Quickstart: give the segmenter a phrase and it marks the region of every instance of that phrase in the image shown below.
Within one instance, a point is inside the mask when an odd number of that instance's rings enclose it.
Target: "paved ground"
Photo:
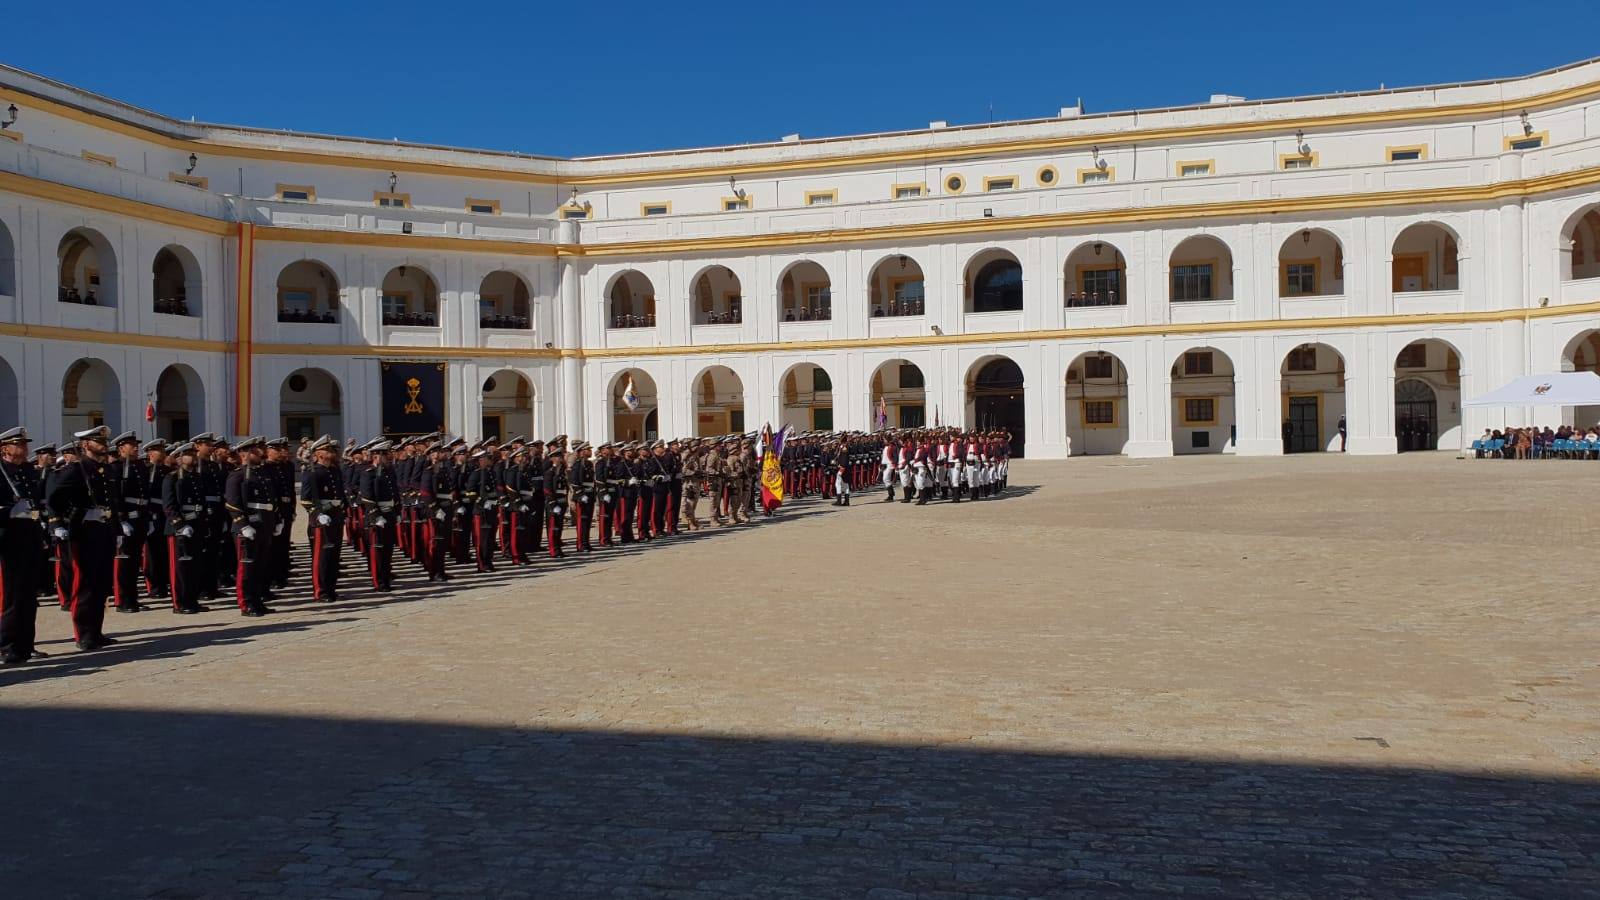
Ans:
[[[286,604],[273,618],[110,616],[126,643],[113,652],[80,655],[67,648],[65,615],[42,612],[48,663],[0,675],[0,891],[5,897],[858,896],[1600,897],[1600,604],[1594,587],[1599,463],[1468,462],[1428,455],[1381,459],[1326,457],[1017,463],[1009,499],[921,509],[869,500],[844,511],[807,503],[763,525],[430,591],[418,584],[386,600],[356,593],[332,608]]]

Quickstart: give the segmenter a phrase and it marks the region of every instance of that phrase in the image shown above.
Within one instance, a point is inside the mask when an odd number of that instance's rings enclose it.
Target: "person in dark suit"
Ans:
[[[392,592],[392,565],[397,526],[397,519],[401,497],[396,474],[390,461],[391,445],[385,441],[379,441],[368,448],[372,461],[361,475],[359,498],[366,527],[365,539],[370,573],[375,590],[381,593]]]
[[[224,491],[224,506],[229,519],[229,529],[235,541],[235,568],[234,587],[241,614],[247,617],[258,617],[273,612],[266,604],[272,573],[272,543],[277,530],[278,488],[272,474],[263,464],[265,443],[260,437],[248,437],[235,447],[241,463],[229,472]]]
[[[71,610],[76,644],[81,651],[93,651],[117,643],[103,633],[106,599],[113,593],[112,579],[115,567],[116,536],[124,525],[112,472],[105,453],[111,432],[103,425],[74,434],[81,452],[74,459],[56,469],[46,489],[47,504],[57,537],[70,545],[72,576]]]
[[[0,434],[0,599],[0,664],[7,666],[22,664],[38,654],[35,643],[41,559],[47,556],[38,505],[38,471],[28,458],[29,436],[25,428],[17,427]]]
[[[350,505],[343,475],[338,468],[338,444],[326,435],[311,444],[312,465],[308,468],[301,485],[301,501],[307,511],[312,559],[313,599],[325,602],[337,602],[344,523]]]

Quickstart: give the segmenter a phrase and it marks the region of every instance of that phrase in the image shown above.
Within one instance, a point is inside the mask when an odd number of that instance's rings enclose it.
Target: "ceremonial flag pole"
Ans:
[[[763,426],[762,435],[762,443],[764,448],[761,475],[762,504],[765,511],[769,515],[780,506],[784,498],[784,484],[781,466],[781,454],[787,428],[774,435],[768,424]]]

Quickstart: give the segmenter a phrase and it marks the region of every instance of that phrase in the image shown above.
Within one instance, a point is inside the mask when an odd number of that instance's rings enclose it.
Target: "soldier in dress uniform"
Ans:
[[[364,513],[368,565],[374,587],[380,594],[392,591],[392,571],[394,544],[398,525],[397,518],[401,498],[397,478],[389,457],[393,447],[388,441],[380,441],[368,447],[372,462],[362,474],[359,495],[359,501]]]
[[[365,445],[356,445],[352,443],[348,448],[341,470],[347,499],[346,529],[350,548],[365,559],[365,528],[362,520],[364,513],[358,502],[360,479],[368,464]]]
[[[35,646],[40,560],[46,555],[38,501],[38,471],[28,458],[29,437],[25,429],[17,426],[0,434],[0,528],[0,665],[10,666],[25,663],[38,653]]]
[[[45,503],[45,490],[48,477],[55,465],[57,448],[52,442],[34,447],[33,458],[36,509],[40,510],[41,530],[44,534],[46,550],[45,558],[41,560],[37,581],[39,597],[56,596],[58,592],[56,583],[57,559],[55,546],[50,536]]]
[[[546,454],[547,461],[543,472],[548,545],[550,558],[564,558],[563,533],[570,482],[564,447],[553,442]]]
[[[266,604],[272,571],[272,541],[277,528],[278,488],[272,475],[263,465],[265,443],[260,437],[247,437],[235,447],[240,463],[230,471],[224,490],[224,503],[235,545],[235,591],[241,614],[248,617],[258,617],[273,612]]]
[[[671,479],[669,486],[668,508],[666,519],[668,533],[674,535],[679,534],[683,489],[682,460],[682,444],[678,439],[668,442],[667,451],[667,463]]]
[[[170,596],[170,559],[166,529],[166,517],[162,494],[165,480],[172,467],[167,463],[167,442],[158,438],[145,443],[141,449],[145,456],[147,475],[144,485],[146,523],[144,529],[145,539],[142,569],[144,573],[147,595],[153,598],[166,598]]]
[[[350,505],[343,474],[338,467],[338,444],[325,434],[310,445],[313,462],[306,472],[301,485],[301,501],[307,511],[310,540],[313,595],[314,601],[337,602],[345,519]]]
[[[587,442],[579,441],[573,445],[574,460],[569,465],[568,477],[571,488],[571,501],[575,534],[575,550],[586,553],[594,551],[589,533],[594,514],[596,484],[594,464],[590,457],[592,450]]]
[[[847,440],[841,439],[837,446],[833,457],[835,505],[849,506],[851,493],[851,476],[852,458]]]
[[[70,542],[72,569],[72,616],[76,642],[79,650],[92,651],[117,643],[103,632],[106,601],[112,595],[117,536],[121,531],[121,510],[111,467],[105,456],[111,432],[103,425],[74,434],[81,452],[74,460],[56,468],[46,490],[47,502],[58,538]]]
[[[291,457],[288,440],[280,437],[265,442],[265,462],[261,465],[275,487],[276,523],[270,544],[269,563],[269,591],[285,589],[292,572],[292,530],[297,513],[295,492],[296,470]]]
[[[123,613],[137,613],[143,608],[139,601],[139,583],[148,523],[147,510],[147,488],[148,472],[139,454],[140,440],[134,432],[129,431],[119,435],[113,440],[116,456],[111,468],[115,491],[122,511],[121,534],[117,541],[114,559],[113,592],[117,611]]]
[[[466,496],[466,482],[471,470],[468,446],[463,438],[456,438],[448,447],[450,454],[449,464],[453,471],[457,494],[457,503],[450,520],[451,529],[450,544],[454,561],[460,566],[474,563],[475,528],[473,517],[473,500]]]
[[[224,499],[217,504],[218,514],[213,524],[216,531],[214,549],[216,556],[216,569],[219,585],[219,596],[222,591],[236,591],[237,563],[237,541],[232,537]],[[211,457],[216,467],[218,493],[223,494],[228,477],[239,467],[233,452],[227,440],[219,437],[214,446]]]
[[[205,499],[205,483],[197,470],[197,449],[191,441],[174,446],[172,455],[177,464],[163,480],[161,500],[166,521],[168,563],[173,610],[177,614],[191,614],[205,611],[199,599],[207,590],[201,553],[209,532],[209,505]]]
[[[542,440],[528,441],[523,467],[526,476],[523,488],[530,493],[523,495],[529,509],[527,531],[525,535],[526,543],[519,546],[523,553],[531,559],[542,551],[544,540],[544,510],[543,471],[545,463],[545,445]]]
[[[464,495],[473,505],[473,539],[478,572],[494,571],[495,538],[497,527],[499,485],[493,468],[495,461],[490,450],[480,447],[471,454],[473,468],[466,477]]]
[[[645,477],[651,494],[650,511],[650,530],[653,537],[662,537],[667,533],[668,513],[671,495],[672,470],[665,441],[657,440],[651,447],[644,460]]]
[[[511,449],[507,461],[499,473],[502,483],[502,505],[503,517],[508,523],[503,529],[506,558],[515,565],[530,565],[528,548],[530,542],[529,533],[541,530],[543,523],[542,517],[536,518],[530,502],[533,492],[533,479],[528,470],[528,460],[524,445]]]
[[[423,533],[425,540],[423,561],[429,582],[445,582],[451,580],[446,570],[453,531],[453,522],[460,495],[454,464],[449,460],[446,445],[441,441],[428,447],[428,465],[421,473],[418,484],[421,512],[426,518]]]
[[[73,545],[67,523],[56,516],[48,505],[48,491],[64,467],[70,464],[75,465],[81,460],[80,448],[74,440],[62,444],[41,479],[43,487],[42,504],[47,539],[52,545],[54,566],[52,579],[60,610],[64,612],[70,612],[73,604],[75,573],[72,554]]]

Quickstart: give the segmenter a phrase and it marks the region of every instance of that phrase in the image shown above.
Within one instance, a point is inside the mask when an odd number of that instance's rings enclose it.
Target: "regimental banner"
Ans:
[[[446,418],[445,401],[445,378],[446,364],[442,362],[382,362],[381,366],[382,422],[383,434],[392,436],[425,434],[444,431]]]

